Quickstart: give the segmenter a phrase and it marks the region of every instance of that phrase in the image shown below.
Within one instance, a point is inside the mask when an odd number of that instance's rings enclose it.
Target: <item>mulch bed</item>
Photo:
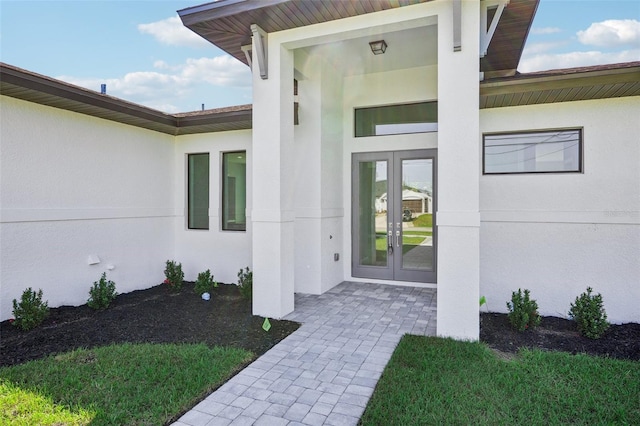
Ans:
[[[640,360],[640,324],[630,323],[619,325],[611,325],[600,339],[591,339],[581,336],[578,332],[574,322],[566,319],[548,316],[542,317],[540,326],[520,333],[511,327],[506,314],[488,313],[481,313],[480,340],[486,343],[492,348],[501,352],[514,353],[520,348],[534,348],[544,350],[552,350],[568,352],[574,354],[582,353],[619,359]]]
[[[119,295],[107,310],[95,311],[87,306],[51,308],[49,317],[38,327],[28,332],[23,332],[6,321],[0,322],[0,366],[14,365],[79,348],[89,348],[116,343],[205,343],[211,346],[234,346],[252,351],[256,356],[261,355],[299,327],[298,323],[282,320],[270,320],[272,328],[267,332],[262,329],[264,318],[252,315],[250,301],[243,299],[235,285],[220,285],[213,293],[210,301],[203,301],[193,290],[194,284],[186,281],[181,291],[173,293],[164,285]],[[591,340],[579,335],[572,321],[554,317],[543,317],[540,327],[520,333],[510,327],[506,314],[482,313],[480,339],[494,349],[502,352],[515,353],[522,347],[590,354],[622,359],[640,360],[640,324],[612,325],[601,339]]]
[[[214,290],[210,301],[205,301],[193,291],[194,283],[185,282],[180,292],[171,292],[166,285],[160,285],[144,290],[118,295],[109,308],[102,311],[96,311],[85,305],[77,307],[64,306],[50,309],[50,314],[42,324],[33,330],[25,332],[5,321],[0,324],[0,366],[14,365],[79,348],[90,348],[116,343],[205,343],[211,346],[233,346],[248,350],[257,355],[262,354],[298,328],[299,324],[294,322],[270,319],[271,328],[268,332],[262,329],[264,318],[252,315],[250,301],[242,298],[236,285],[221,285]]]

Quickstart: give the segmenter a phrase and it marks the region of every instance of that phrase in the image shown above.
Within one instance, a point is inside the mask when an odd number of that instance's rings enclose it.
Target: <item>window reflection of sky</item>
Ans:
[[[432,159],[414,159],[410,160],[403,160],[402,165],[402,179],[403,185],[423,191],[432,192],[432,184],[433,166]],[[382,182],[388,180],[388,165],[386,161],[376,161],[376,182]]]

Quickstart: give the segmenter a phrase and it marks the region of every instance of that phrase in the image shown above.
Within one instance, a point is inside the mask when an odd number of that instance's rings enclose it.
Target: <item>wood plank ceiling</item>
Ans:
[[[361,0],[357,1],[329,0],[224,0],[177,11],[184,25],[229,54],[247,65],[247,60],[240,47],[251,44],[250,24],[257,24],[268,33],[340,19],[389,9],[427,2],[433,0]]]
[[[240,47],[251,44],[250,24],[257,24],[268,33],[375,12],[388,9],[427,2],[432,0],[362,0],[356,1],[334,0],[223,0],[181,10],[178,13],[184,25],[202,37],[247,65],[247,60]],[[529,30],[540,0],[510,0],[500,20],[485,57],[480,60],[480,70],[491,76],[503,76],[515,74]],[[489,25],[493,14],[488,15]]]
[[[527,37],[538,7],[539,0],[511,0],[505,8],[485,56],[480,59],[480,70],[485,73],[485,77],[515,75]],[[494,13],[489,13],[487,26],[489,26]]]

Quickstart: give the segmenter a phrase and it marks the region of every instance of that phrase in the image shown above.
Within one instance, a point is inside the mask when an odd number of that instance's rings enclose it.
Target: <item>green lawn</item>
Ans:
[[[415,227],[433,227],[432,214],[427,213],[429,214],[423,214],[412,220]]]
[[[164,424],[174,416],[191,407],[226,380],[254,356],[249,352],[237,349],[221,348],[210,348],[202,344],[193,345],[153,344],[122,344],[87,350],[80,350],[16,366],[0,368],[0,424],[23,425],[105,425],[124,424],[131,425]]]
[[[533,351],[523,351],[514,359],[505,359],[497,356],[482,343],[459,342],[447,339],[406,335],[400,342],[382,376],[361,420],[361,425],[429,425],[434,424],[471,425],[521,424],[532,425],[567,424],[640,424],[640,363],[580,355],[574,356],[564,353]]]
[[[422,236],[432,236],[434,232],[430,231],[414,231],[413,229],[409,228],[410,229],[405,229],[403,232],[404,235],[415,236],[417,235]]]
[[[422,233],[418,232],[411,232],[410,235],[402,235],[403,253],[405,253],[411,249],[415,246],[419,245],[425,240],[425,236],[422,236]],[[387,251],[387,239],[386,235],[381,233],[376,233],[376,251]]]

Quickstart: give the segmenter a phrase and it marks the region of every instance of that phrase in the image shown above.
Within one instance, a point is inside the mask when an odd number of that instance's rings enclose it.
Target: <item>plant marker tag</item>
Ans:
[[[484,296],[482,296],[479,301],[480,306],[484,305],[485,303],[486,305],[486,297]]]
[[[262,326],[263,329],[268,332],[270,330],[271,326],[270,322],[269,322],[268,318],[265,317],[265,319]]]

